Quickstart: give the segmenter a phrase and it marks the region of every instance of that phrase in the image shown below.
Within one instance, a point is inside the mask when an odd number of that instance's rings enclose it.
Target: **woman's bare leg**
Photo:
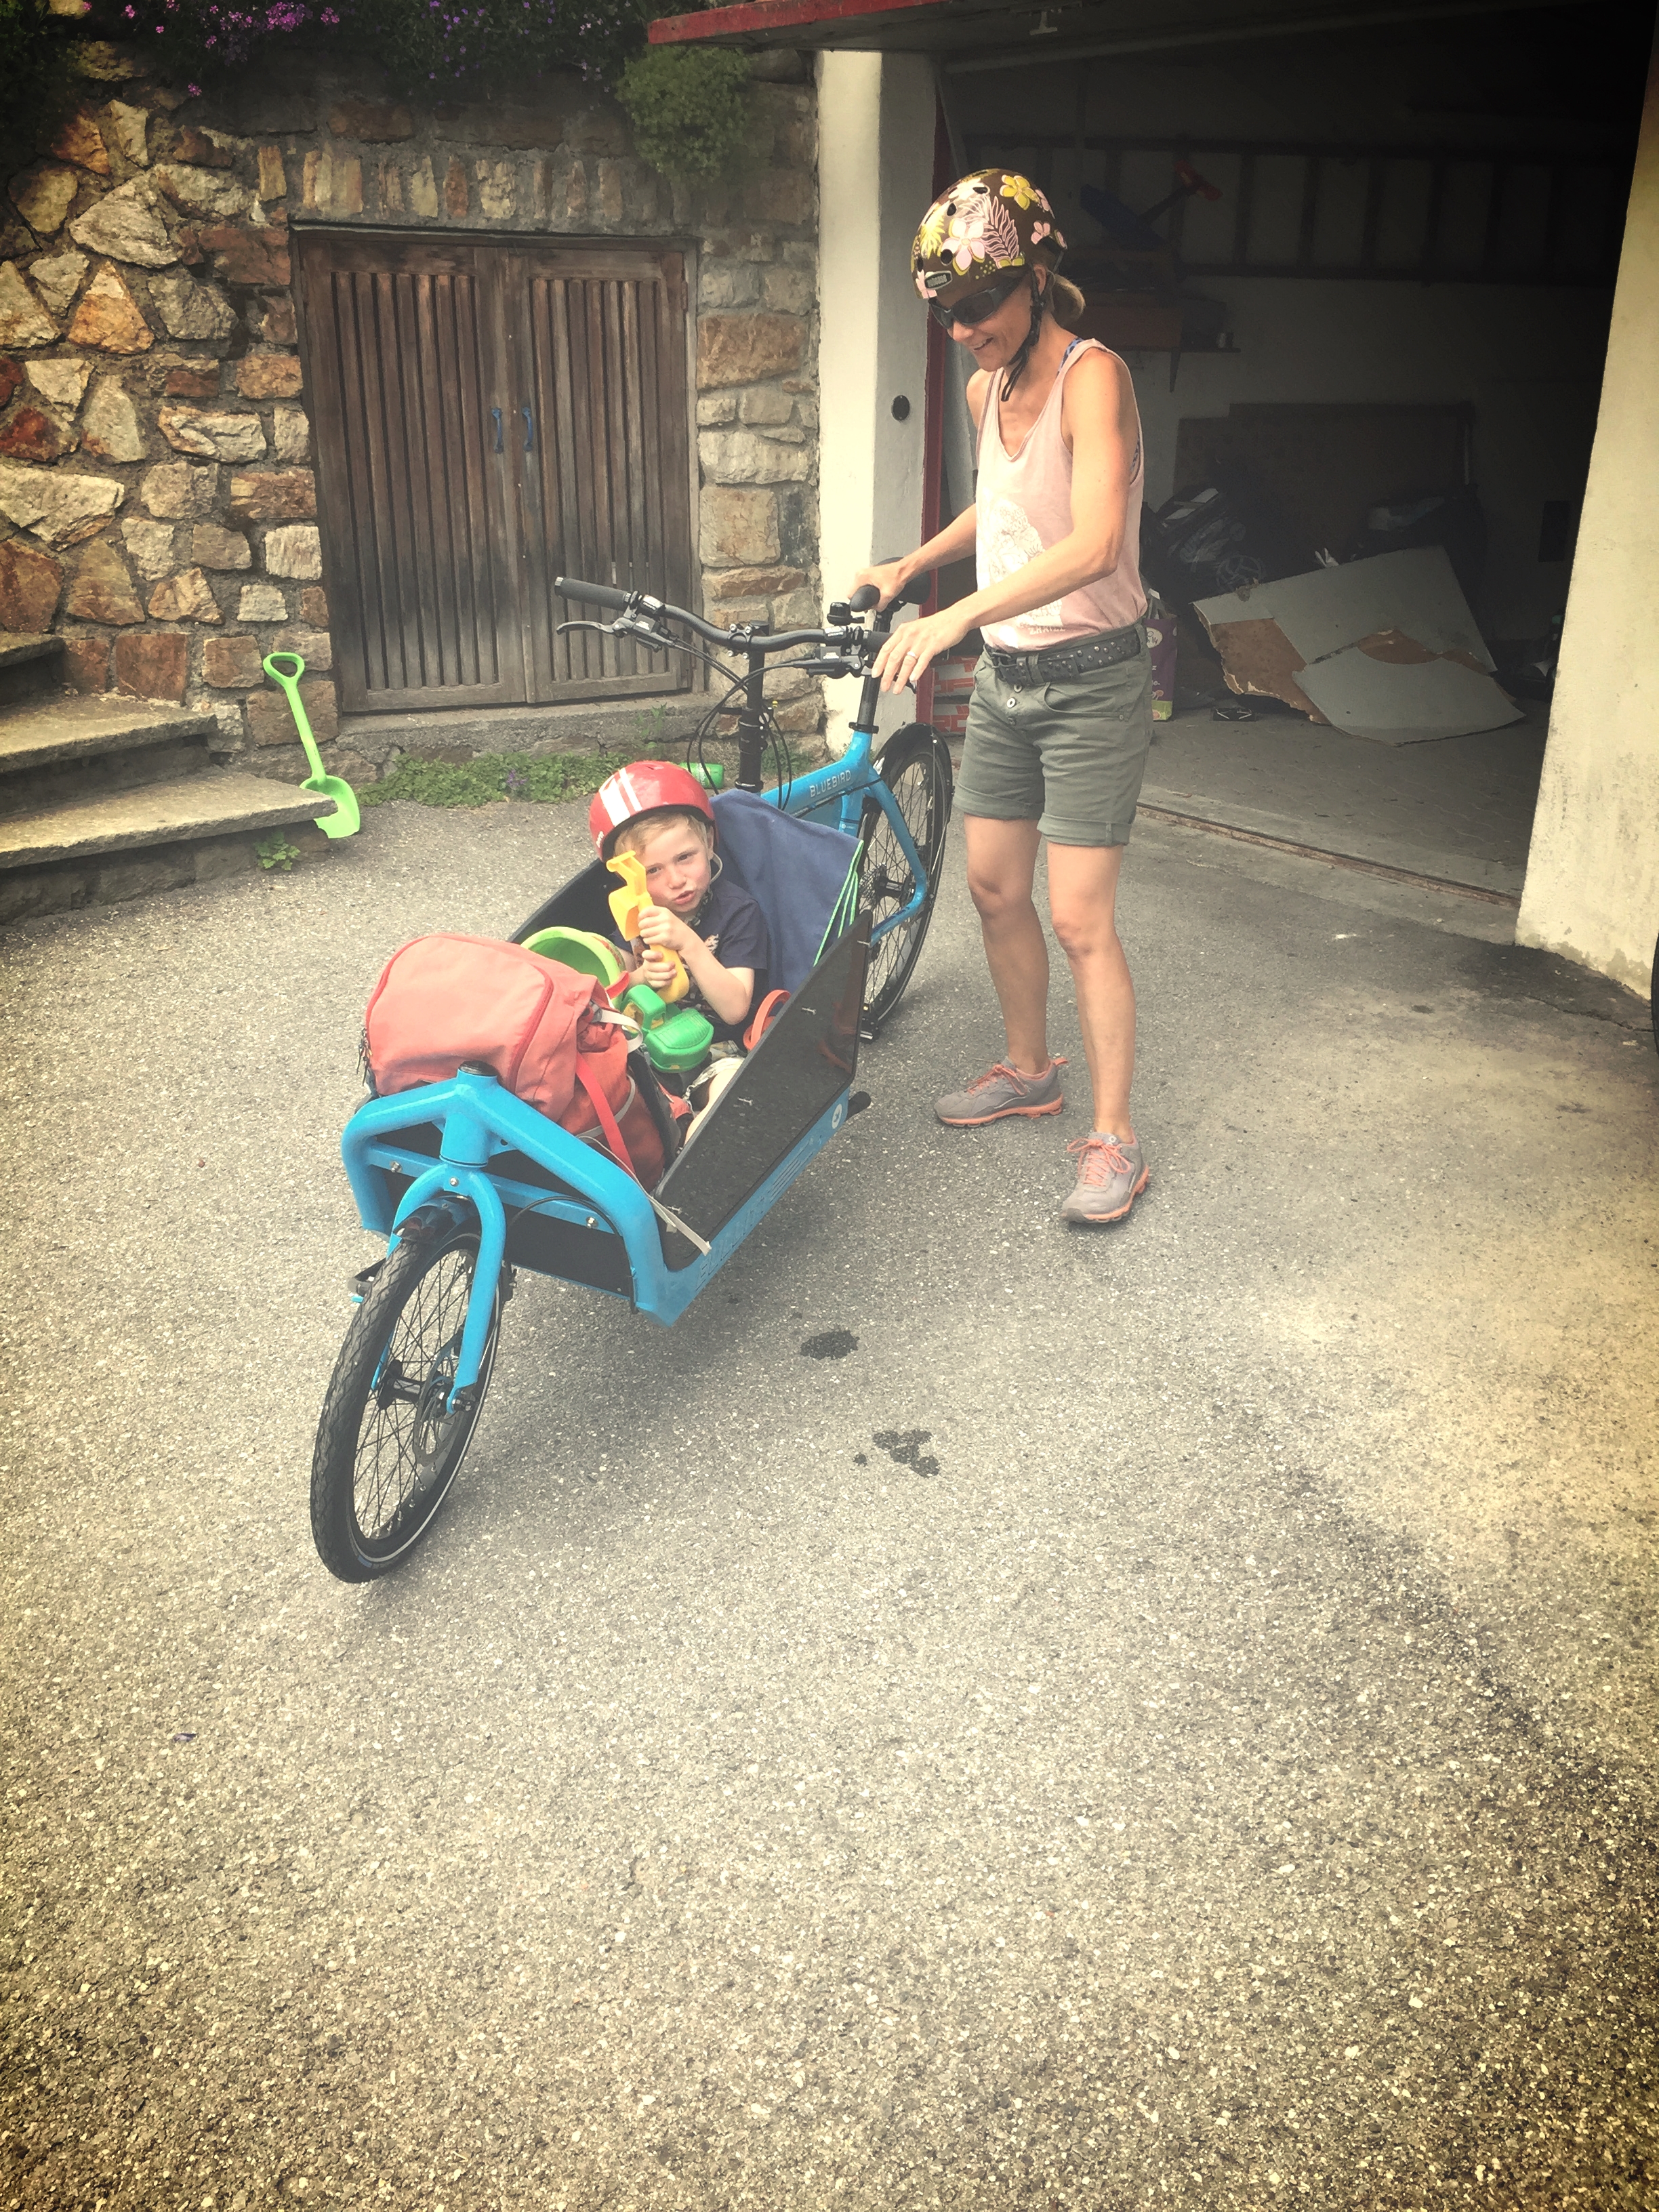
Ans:
[[[1115,923],[1115,901],[1124,848],[1068,846],[1049,842],[1048,858],[1050,912],[1054,931],[1072,969],[1079,1022],[1093,1090],[1094,1130],[1133,1140],[1135,1136],[1130,1103],[1135,1042],[1135,1002],[1132,981]]]
[[[1046,1021],[1049,967],[1046,938],[1032,897],[1039,836],[1036,821],[1007,821],[969,815],[964,824],[969,891],[980,917],[985,951],[1005,1024],[1008,1063],[1024,1074],[1042,1074],[1049,1066]]]

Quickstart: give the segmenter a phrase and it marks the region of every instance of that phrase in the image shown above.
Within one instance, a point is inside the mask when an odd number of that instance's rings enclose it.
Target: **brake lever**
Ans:
[[[675,649],[679,641],[646,622],[628,615],[622,615],[611,627],[611,634],[629,638],[654,650]]]
[[[561,635],[574,630],[589,630],[603,635],[625,637],[656,650],[673,649],[679,645],[679,641],[647,624],[636,623],[624,614],[614,623],[606,625],[587,619],[569,620],[555,625],[555,635]]]

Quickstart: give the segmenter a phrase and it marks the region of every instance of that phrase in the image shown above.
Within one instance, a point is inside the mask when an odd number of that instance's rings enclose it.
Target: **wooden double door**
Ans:
[[[590,631],[556,635],[556,624],[585,611],[558,599],[550,586],[561,572],[689,604],[693,588],[686,357],[688,307],[683,257],[652,245],[462,240],[313,231],[296,233],[303,331],[337,675],[343,708],[372,710],[587,699],[684,688],[688,672]]]

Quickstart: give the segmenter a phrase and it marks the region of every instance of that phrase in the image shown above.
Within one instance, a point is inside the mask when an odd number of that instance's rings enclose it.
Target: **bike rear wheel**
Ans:
[[[325,1566],[343,1582],[365,1582],[386,1574],[425,1535],[452,1486],[473,1437],[493,1368],[500,1328],[503,1287],[497,1284],[478,1380],[464,1404],[447,1410],[479,1247],[476,1229],[459,1229],[442,1213],[434,1220],[412,1219],[368,1291],[348,1330],[325,1396],[313,1454],[311,1510],[313,1538]]]
[[[915,725],[897,733],[880,756],[879,772],[897,805],[927,872],[927,895],[916,914],[872,944],[866,984],[862,1034],[872,1038],[893,1012],[908,985],[926,939],[935,902],[951,805],[953,784],[949,753],[943,741],[926,725]],[[872,907],[872,927],[910,902],[916,888],[909,865],[887,814],[876,811],[863,872],[865,899]]]

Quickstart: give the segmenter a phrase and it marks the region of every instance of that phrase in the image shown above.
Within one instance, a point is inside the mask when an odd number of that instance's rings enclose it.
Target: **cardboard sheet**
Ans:
[[[1198,602],[1196,611],[1206,626],[1232,690],[1275,696],[1347,732],[1395,744],[1492,729],[1525,718],[1492,678],[1492,664],[1443,548],[1412,549],[1272,582]]]

